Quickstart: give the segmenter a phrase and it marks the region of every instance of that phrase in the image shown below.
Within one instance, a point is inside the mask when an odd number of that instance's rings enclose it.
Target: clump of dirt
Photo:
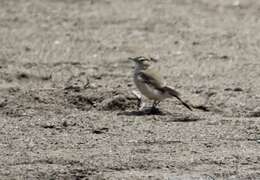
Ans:
[[[87,111],[91,109],[93,106],[94,108],[95,102],[94,103],[93,98],[89,98],[81,94],[74,94],[70,95],[66,95],[67,102],[75,107],[80,110]]]
[[[119,94],[115,96],[107,99],[103,101],[102,101],[100,110],[112,111],[117,110],[135,109],[139,108],[138,107],[138,99],[132,95],[131,97],[129,94]]]
[[[75,108],[81,111],[88,111],[92,109],[95,109],[99,111],[104,111],[102,110],[110,111],[132,109],[137,108],[138,104],[138,99],[133,95],[128,92],[122,90],[114,91],[105,91],[102,89],[98,90],[88,85],[84,84],[74,83],[73,85],[65,86],[64,90],[56,89],[28,90],[22,91],[24,90],[13,91],[13,87],[5,92],[5,96],[9,98],[2,98],[0,105],[2,113],[8,116],[17,117],[26,115],[31,115],[36,114],[40,112],[47,111],[65,111],[69,108]]]
[[[123,110],[137,108],[138,106],[138,100],[134,95],[130,95],[130,93],[129,92],[121,91],[102,91],[94,89],[89,89],[84,91],[78,92],[65,92],[65,98],[67,99],[68,103],[73,105],[77,108],[83,110],[89,110],[92,108],[94,108],[101,111],[103,110],[108,111]]]
[[[76,92],[80,92],[90,87],[91,87],[91,85],[88,77],[85,76],[85,73],[81,73],[76,76],[71,76],[67,81],[65,84],[64,90],[68,92],[71,91]]]

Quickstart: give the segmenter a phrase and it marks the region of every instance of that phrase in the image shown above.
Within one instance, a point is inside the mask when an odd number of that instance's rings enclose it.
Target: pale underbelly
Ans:
[[[150,99],[155,100],[161,101],[162,100],[170,96],[169,95],[169,94],[156,89],[153,87],[149,85],[144,83],[137,80],[135,80],[135,83],[140,92],[145,96]]]

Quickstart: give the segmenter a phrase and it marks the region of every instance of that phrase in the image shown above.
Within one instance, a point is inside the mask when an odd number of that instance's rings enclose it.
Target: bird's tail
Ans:
[[[192,111],[192,108],[180,98],[180,93],[172,88],[168,86],[165,86],[164,89],[165,90],[171,95],[175,97],[187,108]]]

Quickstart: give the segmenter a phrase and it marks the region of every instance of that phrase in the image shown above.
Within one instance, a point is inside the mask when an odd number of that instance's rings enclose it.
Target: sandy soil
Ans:
[[[209,179],[260,179],[260,15],[260,2],[256,0],[220,0],[216,1],[206,0],[131,0],[20,0],[0,0],[0,175],[0,179],[167,179],[172,180]],[[159,59],[158,68],[164,78],[182,94],[184,99],[190,102],[195,108],[193,112],[188,111],[174,99],[164,101],[160,106],[162,113],[150,115],[137,111],[138,100],[131,92],[136,89],[131,78],[133,64],[126,59],[130,56],[151,56]]]

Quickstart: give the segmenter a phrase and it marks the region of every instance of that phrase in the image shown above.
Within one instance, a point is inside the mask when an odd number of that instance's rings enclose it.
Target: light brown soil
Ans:
[[[0,0],[0,168],[0,179],[168,179],[173,180],[182,179],[260,179],[260,15],[260,2],[256,0],[220,0],[216,1],[206,0],[124,0]],[[195,108],[193,112],[188,111],[174,99],[166,100],[160,104],[161,113],[152,115],[137,111],[138,99],[131,93],[135,89],[132,79],[133,64],[126,59],[130,56],[151,56],[159,59],[158,68],[165,80],[183,94],[184,99],[190,102]]]

